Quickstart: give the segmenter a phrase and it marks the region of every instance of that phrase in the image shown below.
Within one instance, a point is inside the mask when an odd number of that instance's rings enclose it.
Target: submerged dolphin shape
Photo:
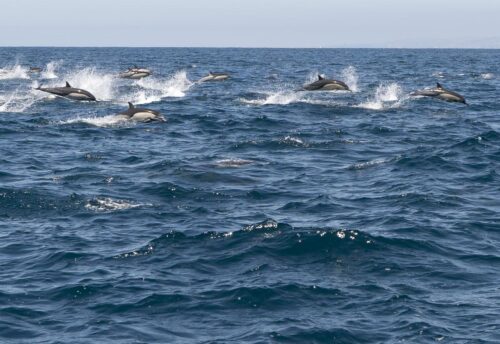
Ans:
[[[149,109],[141,108],[137,108],[130,102],[128,102],[129,108],[125,111],[117,114],[117,116],[121,116],[127,119],[136,121],[145,122],[157,121],[166,122],[165,118],[157,111]]]
[[[330,79],[326,79],[320,75],[318,75],[318,80],[303,87],[304,90],[312,91],[321,90],[329,91],[333,90],[337,90],[350,91],[348,85],[341,81],[337,80]]]
[[[38,87],[35,89],[40,91],[52,94],[73,100],[82,101],[96,101],[96,97],[89,92],[85,90],[77,88],[73,88],[67,81],[65,87],[56,87],[50,88]]]
[[[27,72],[32,73],[40,73],[42,69],[38,67],[30,67],[29,71]]]
[[[198,82],[212,81],[216,81],[225,80],[229,78],[231,76],[227,73],[218,73],[208,72],[210,73],[206,76],[200,79]]]
[[[410,94],[413,96],[420,96],[431,97],[435,98],[449,102],[455,102],[462,103],[468,105],[464,97],[457,93],[446,89],[438,82],[436,88],[432,89],[427,89],[416,91]]]
[[[136,66],[129,68],[124,72],[120,73],[119,76],[121,78],[134,79],[138,79],[146,77],[151,75],[152,73],[150,69],[144,68],[140,68]]]

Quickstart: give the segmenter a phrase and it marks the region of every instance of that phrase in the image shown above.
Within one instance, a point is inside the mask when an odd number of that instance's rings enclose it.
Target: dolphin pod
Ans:
[[[461,95],[453,91],[446,89],[438,82],[436,88],[430,89],[419,90],[411,93],[412,96],[418,96],[431,97],[435,98],[449,102],[455,102],[462,103],[467,105],[465,98]]]
[[[38,87],[34,89],[71,100],[82,101],[96,101],[96,97],[88,91],[83,89],[72,87],[67,81],[64,87]],[[428,88],[412,92],[409,96],[417,96],[435,98],[443,101],[467,104],[466,99],[461,94],[445,88],[438,82],[435,88]],[[166,122],[165,118],[157,111],[144,108],[137,108],[129,101],[129,108],[125,111],[118,113],[117,116],[130,120],[144,122],[153,122],[153,121]],[[351,91],[348,85],[341,81],[333,79],[328,79],[318,74],[318,80],[304,86],[298,91]],[[120,74],[119,77],[130,79],[139,79],[151,75],[151,70],[135,66]],[[227,80],[230,76],[228,73],[216,73],[211,72],[206,76],[197,81],[199,82]],[[35,73],[40,72],[41,68],[32,67],[29,71]]]
[[[326,79],[320,75],[318,75],[318,80],[303,87],[305,88],[302,89],[309,91],[318,91],[316,90],[328,91],[337,90],[350,91],[348,85],[341,81],[332,79]]]
[[[66,85],[62,87],[51,87],[53,88],[48,87],[46,88],[42,87],[38,87],[35,89],[58,96],[73,100],[80,101],[97,101],[94,95],[87,91],[82,89],[72,87],[67,81]]]

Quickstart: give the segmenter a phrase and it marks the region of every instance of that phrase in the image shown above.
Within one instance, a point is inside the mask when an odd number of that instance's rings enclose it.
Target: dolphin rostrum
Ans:
[[[318,75],[318,80],[303,87],[304,90],[313,91],[319,90],[324,91],[341,90],[346,91],[350,91],[348,85],[341,81],[337,80],[330,79],[326,79],[320,75]]]
[[[436,88],[432,89],[427,89],[416,91],[410,94],[413,96],[420,96],[431,97],[435,98],[449,102],[455,102],[462,103],[468,105],[464,97],[456,92],[446,89],[438,82]]]
[[[164,122],[166,121],[164,117],[157,111],[149,109],[141,108],[137,108],[130,102],[128,102],[129,108],[125,111],[117,114],[117,116],[125,117],[125,119],[143,122],[159,121]]]
[[[66,98],[73,100],[82,101],[97,101],[94,95],[87,91],[82,89],[72,87],[67,81],[65,87],[52,87],[54,88],[46,87],[48,88],[42,87],[38,87],[35,89],[58,96]]]

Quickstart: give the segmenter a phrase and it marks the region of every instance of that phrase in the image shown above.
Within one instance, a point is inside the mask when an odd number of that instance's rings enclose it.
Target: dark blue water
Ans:
[[[0,48],[0,331],[0,343],[498,343],[500,339],[500,97],[500,51],[446,50],[123,49]],[[81,103],[51,98],[32,87],[63,85],[66,80],[97,95],[98,103]],[[113,115],[126,109],[126,100],[163,112],[167,123],[135,123],[116,119]],[[411,91],[434,85],[436,81],[464,95],[470,106],[407,96]],[[320,72],[347,82],[355,92],[292,92]],[[133,64],[152,68],[154,76],[138,81],[116,79],[116,74]],[[210,70],[229,72],[233,77],[226,82],[194,84]],[[30,75],[25,69],[31,65],[45,68],[41,75]]]

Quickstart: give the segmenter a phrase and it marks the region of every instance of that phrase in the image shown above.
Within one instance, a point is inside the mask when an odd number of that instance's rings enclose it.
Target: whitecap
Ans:
[[[110,197],[100,197],[89,200],[85,205],[85,208],[91,211],[100,212],[109,212],[118,211],[136,208],[144,206],[152,206],[152,204],[145,204],[137,203],[130,201],[108,198]]]
[[[251,164],[255,161],[250,160],[234,158],[230,158],[228,159],[223,159],[216,161],[216,165],[219,167],[230,168],[234,168],[241,167],[245,165]]]
[[[486,80],[490,80],[495,78],[495,75],[492,73],[483,73],[482,75],[481,73],[481,78],[485,79]]]

